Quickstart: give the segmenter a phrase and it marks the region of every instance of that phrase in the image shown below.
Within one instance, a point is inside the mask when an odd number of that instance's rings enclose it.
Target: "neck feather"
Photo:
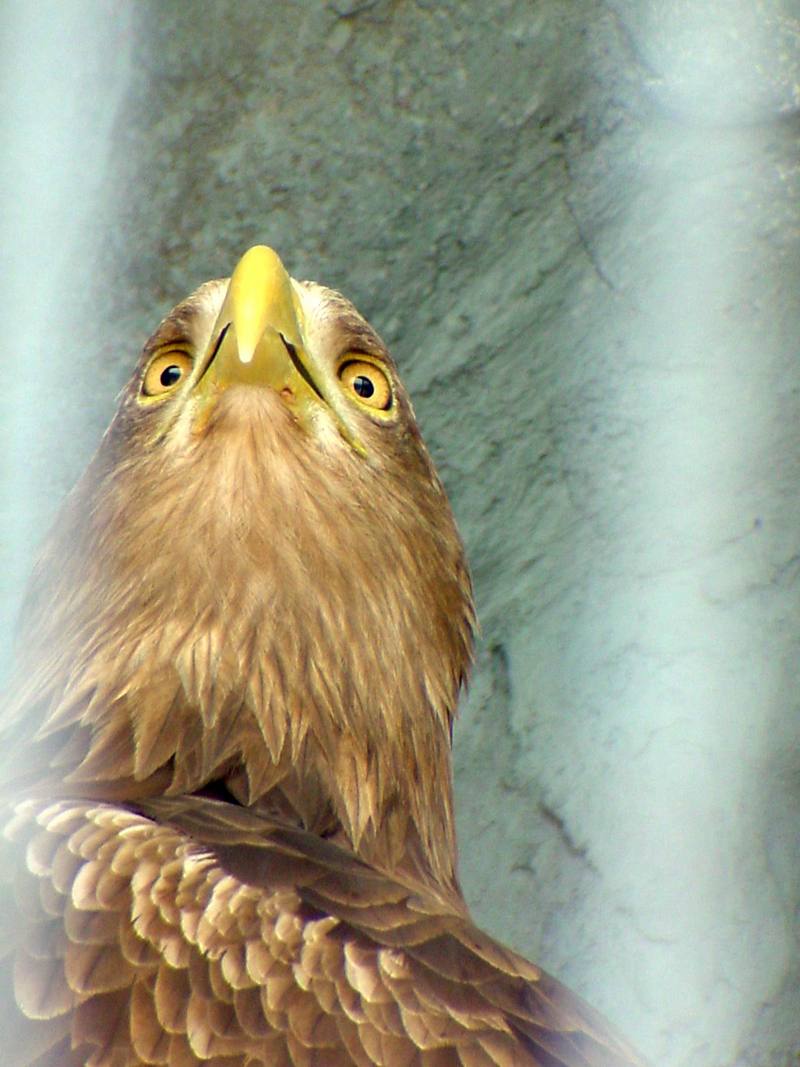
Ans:
[[[219,421],[196,446],[177,455],[149,454],[113,465],[103,450],[71,498],[35,576],[22,637],[21,684],[13,712],[40,727],[35,741],[68,789],[103,794],[105,783],[116,792],[191,793],[219,781],[241,802],[269,807],[311,829],[340,838],[372,862],[391,869],[407,867],[442,884],[455,884],[455,848],[451,792],[450,731],[458,691],[469,664],[473,613],[462,550],[441,488],[423,455],[415,472],[389,470],[379,478],[353,461],[346,471],[277,426],[274,412],[255,409],[242,421]]]

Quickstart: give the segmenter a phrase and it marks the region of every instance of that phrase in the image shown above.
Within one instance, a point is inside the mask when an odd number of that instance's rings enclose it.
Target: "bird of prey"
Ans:
[[[631,1067],[642,1062],[596,1013],[552,978],[475,928],[457,883],[450,758],[452,720],[471,657],[474,610],[463,547],[395,366],[380,338],[344,297],[322,286],[292,279],[273,250],[257,245],[242,257],[229,280],[207,282],[171,312],[148,341],[95,458],[62,509],[35,569],[22,616],[16,674],[4,712],[3,885],[0,969],[4,1065],[304,1067],[347,1065],[397,1067]]]

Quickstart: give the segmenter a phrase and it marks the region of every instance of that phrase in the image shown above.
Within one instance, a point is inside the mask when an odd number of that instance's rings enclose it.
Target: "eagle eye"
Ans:
[[[145,396],[154,397],[167,394],[178,386],[191,371],[193,364],[192,358],[183,351],[173,351],[157,355],[152,359],[145,372],[142,384],[142,392]]]
[[[361,405],[377,411],[386,411],[392,406],[393,396],[390,382],[386,374],[373,363],[360,359],[355,359],[343,363],[339,370],[339,378],[346,393]]]

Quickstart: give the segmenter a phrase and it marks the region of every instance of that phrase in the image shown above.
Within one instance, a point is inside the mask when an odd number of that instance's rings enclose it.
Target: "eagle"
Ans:
[[[452,722],[472,657],[475,612],[464,548],[396,366],[378,335],[343,295],[317,284],[292,279],[275,251],[258,245],[244,254],[229,279],[206,282],[167,316],[147,342],[95,457],[64,504],[32,575],[20,622],[16,667],[3,711],[2,874],[0,953],[5,1065],[23,1067],[196,1067],[373,1067],[642,1067],[638,1054],[591,1008],[540,969],[479,930],[470,918],[457,878],[451,766]]]

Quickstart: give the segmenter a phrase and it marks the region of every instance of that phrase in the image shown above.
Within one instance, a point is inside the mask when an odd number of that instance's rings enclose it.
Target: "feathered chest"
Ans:
[[[469,649],[471,615],[458,566],[460,549],[384,478],[342,470],[341,456],[310,450],[272,398],[246,395],[207,427],[203,436],[120,465],[83,490],[92,503],[73,502],[76,541],[55,583],[55,609],[37,620],[37,632],[46,631],[29,697],[43,709],[43,730],[63,770],[75,783],[130,780],[133,793],[157,777],[159,791],[190,793],[220,779],[245,803],[253,803],[280,787],[305,825],[340,827],[354,848],[372,836],[399,848],[405,832],[387,833],[388,822],[413,823],[422,839],[452,837],[449,786],[449,728]],[[63,542],[50,551],[50,563],[64,553]]]

